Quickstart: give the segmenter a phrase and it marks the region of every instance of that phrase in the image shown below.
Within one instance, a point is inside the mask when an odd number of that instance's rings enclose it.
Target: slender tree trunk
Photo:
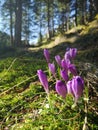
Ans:
[[[89,21],[92,21],[93,20],[94,10],[94,5],[93,0],[89,0],[90,3],[89,8]]]
[[[51,17],[52,21],[52,38],[54,35],[54,0],[53,0],[52,5],[52,19]]]
[[[22,0],[16,0],[16,5],[15,18],[15,46],[20,46],[21,44],[21,32],[22,28],[21,30],[22,26]]]
[[[13,45],[13,27],[12,14],[13,14],[12,9],[12,0],[10,0],[10,42],[12,47]]]
[[[75,2],[75,26],[79,25],[78,24],[77,19],[77,11],[78,5],[77,0]]]
[[[28,31],[30,27],[29,22],[30,18],[29,20],[29,15],[28,15],[27,16],[28,21],[27,19],[26,24],[27,24],[26,31],[26,39],[25,39],[26,41],[26,45],[29,45],[29,31]],[[29,7],[27,7],[26,11],[27,15],[28,13],[29,11]]]
[[[81,19],[82,24],[85,24],[86,22],[86,0],[82,0],[82,21]]]
[[[41,18],[40,21],[40,28],[39,32],[40,42],[42,42],[42,30],[41,32],[42,27]]]
[[[98,14],[98,0],[94,0],[95,10],[96,10],[96,14]]]
[[[52,15],[52,37],[54,37],[54,17]]]
[[[70,16],[66,17],[66,31],[70,30],[69,29],[69,17]]]
[[[41,14],[42,10],[41,9],[42,7],[41,2],[40,0],[40,17],[39,22],[40,26],[39,24],[40,28],[39,33],[40,42],[42,42],[42,21]]]
[[[47,0],[47,14],[48,22],[47,20],[48,28],[48,38],[50,41],[51,37],[50,24],[50,0]]]
[[[69,7],[70,9],[69,4],[67,4],[67,8],[66,19],[66,31],[70,30],[69,29]]]
[[[62,15],[61,20],[62,21],[61,28],[62,33],[64,33],[65,27],[64,28],[65,24],[65,12],[63,8],[61,15]]]

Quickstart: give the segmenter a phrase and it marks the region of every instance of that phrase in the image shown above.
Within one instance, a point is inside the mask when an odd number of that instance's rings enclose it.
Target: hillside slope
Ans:
[[[34,51],[34,50],[37,51],[41,49],[46,48],[50,49],[52,54],[58,54],[56,53],[64,54],[65,51],[67,47],[74,47],[78,48],[79,56],[78,54],[78,59],[81,59],[85,61],[92,62],[94,64],[98,65],[98,59],[97,61],[98,53],[98,16],[96,16],[94,20],[86,25],[82,25],[77,27],[70,30],[66,33],[64,34],[66,35],[61,35],[54,37],[54,39],[50,42],[47,44],[43,43],[45,44],[39,47],[29,48],[29,50]]]

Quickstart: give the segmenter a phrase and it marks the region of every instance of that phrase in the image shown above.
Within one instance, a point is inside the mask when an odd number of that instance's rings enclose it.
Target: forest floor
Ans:
[[[88,98],[87,107],[87,112],[88,126],[90,130],[98,130],[98,20],[97,16],[93,22],[89,23],[85,26],[80,26],[71,30],[63,35],[56,36],[50,43],[43,45],[39,47],[28,48],[24,50],[18,49],[14,49],[10,48],[6,50],[1,50],[0,53],[0,120],[1,130],[59,130],[82,130],[84,122],[85,116],[85,104],[84,97]],[[83,97],[80,99],[79,104],[75,109],[71,109],[71,105],[73,105],[72,97],[67,97],[66,102],[60,97],[56,94],[54,90],[51,91],[50,96],[51,104],[51,109],[49,108],[49,104],[47,96],[38,80],[37,73],[38,68],[44,70],[48,75],[48,67],[45,59],[43,53],[43,48],[48,48],[50,53],[51,61],[54,61],[54,56],[58,54],[62,57],[65,53],[67,47],[71,48],[75,47],[79,50],[75,60],[75,63],[79,73],[85,80],[85,89]],[[49,83],[52,89],[54,86],[55,79],[49,78]]]

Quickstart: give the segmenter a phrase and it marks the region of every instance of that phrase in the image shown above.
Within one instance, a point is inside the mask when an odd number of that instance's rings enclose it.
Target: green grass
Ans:
[[[55,93],[54,89],[50,92],[51,108],[46,106],[50,104],[49,103],[47,99],[47,96],[42,87],[38,81],[38,79],[36,75],[36,71],[39,69],[43,69],[45,72],[47,69],[47,65],[45,60],[42,54],[42,50],[37,52],[27,52],[20,55],[19,56],[19,52],[14,55],[12,52],[12,56],[7,56],[6,53],[3,59],[1,56],[0,65],[0,114],[0,118],[1,130],[7,128],[11,130],[64,130],[81,130],[84,122],[85,113],[84,110],[84,103],[83,98],[80,99],[79,104],[75,109],[72,109],[71,107],[73,103],[73,100],[71,96],[67,96],[66,100],[63,99]],[[97,123],[97,115],[93,111],[91,112],[91,104],[89,106],[88,119],[88,123],[89,127],[93,130],[97,130],[98,128]],[[53,81],[49,81],[53,88],[54,86]],[[96,107],[96,103],[92,105],[92,107]],[[77,65],[78,67],[78,63],[77,61]],[[52,55],[52,50],[51,53]]]
[[[33,84],[37,79],[36,72],[38,68],[39,70],[41,66],[44,69],[46,69],[45,60],[37,59],[33,57],[31,53],[26,53],[28,54],[20,56],[12,57],[14,56],[8,57],[10,56],[4,55],[7,57],[2,58],[0,62],[0,119],[1,119],[0,121],[2,124],[7,125],[9,124],[10,120],[13,120],[13,118],[21,114],[22,109],[27,109],[28,107],[28,103],[29,102],[25,101],[26,96],[28,99],[30,95],[31,96],[33,97],[35,93],[34,92],[30,86],[31,82]],[[35,90],[38,91],[39,89]],[[14,55],[13,52],[12,55]],[[12,119],[10,117],[11,115]],[[23,107],[25,108],[22,108]]]

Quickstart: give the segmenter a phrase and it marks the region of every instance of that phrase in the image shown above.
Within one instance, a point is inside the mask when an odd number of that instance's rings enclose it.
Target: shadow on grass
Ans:
[[[21,58],[25,57],[28,58],[26,57],[30,58],[28,57],[32,58],[30,57],[37,59],[43,59],[43,50],[41,49],[37,51],[38,50],[33,51],[29,51],[28,48],[18,48],[10,47],[6,47],[1,49],[0,50],[0,59],[13,58]]]

